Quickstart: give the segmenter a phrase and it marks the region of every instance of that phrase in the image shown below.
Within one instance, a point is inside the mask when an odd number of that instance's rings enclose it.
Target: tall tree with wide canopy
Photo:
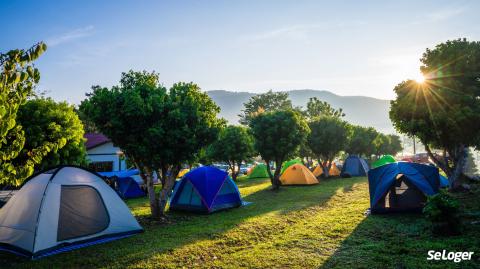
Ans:
[[[335,157],[344,149],[347,144],[350,130],[348,123],[335,116],[321,116],[312,121],[309,122],[309,127],[311,131],[307,139],[307,144],[317,159],[323,170],[323,174],[325,177],[329,177],[329,172]]]
[[[156,218],[163,216],[169,193],[172,189],[182,163],[189,162],[194,159],[198,152],[216,139],[219,129],[225,122],[216,118],[220,109],[198,86],[192,83],[176,83],[168,90],[160,85],[158,74],[154,73],[130,71],[122,74],[119,86],[110,88],[93,87],[93,93],[89,94],[87,99],[82,102],[80,109],[95,125],[99,130],[110,138],[112,142],[121,148],[129,159],[139,168],[147,186],[152,216]],[[153,174],[154,170],[161,176],[162,188],[159,194],[155,192],[153,184]]]
[[[422,84],[411,80],[403,81],[395,87],[396,99],[391,102],[390,117],[395,127],[399,132],[416,137],[423,143],[431,159],[448,175],[451,187],[457,187],[459,183],[458,178],[462,173],[468,146],[478,146],[480,134],[480,42],[470,42],[465,39],[459,39],[439,44],[433,49],[427,49],[420,60],[422,64],[420,69],[426,79]],[[434,148],[443,150],[443,156],[439,157],[432,153]]]
[[[75,111],[73,106],[65,102],[56,102],[49,98],[37,98],[29,100],[19,108],[17,116],[17,121],[23,128],[26,140],[24,147],[15,160],[15,162],[20,164],[25,162],[28,158],[28,153],[40,145],[52,144],[57,146],[43,157],[40,163],[35,165],[35,170],[43,170],[59,164],[86,165],[86,152],[83,135],[84,135],[83,125]]]
[[[317,97],[311,97],[308,102],[307,105],[306,109],[304,113],[308,119],[312,120],[319,117],[323,116],[336,117],[341,118],[345,116],[345,113],[344,113],[342,108],[336,109],[331,106],[328,102],[319,100]]]
[[[240,118],[239,122],[244,125],[249,125],[252,119],[253,118],[261,113],[279,110],[287,110],[292,109],[292,105],[291,101],[287,92],[274,92],[270,89],[268,92],[261,94],[256,95],[251,97],[248,102],[244,103],[244,110],[242,110],[242,114],[238,115]]]
[[[256,155],[253,144],[253,138],[246,127],[230,125],[223,129],[221,131],[217,140],[210,146],[209,153],[212,159],[225,162],[227,163],[232,174],[233,180],[236,180],[240,171],[239,169],[242,162],[246,162]]]
[[[345,151],[350,154],[361,156],[365,156],[370,158],[375,151],[375,147],[373,142],[379,133],[372,127],[366,127],[353,125],[349,125],[351,130],[350,135]]]
[[[56,144],[44,144],[38,145],[27,153],[27,157],[20,163],[15,163],[14,161],[23,149],[25,142],[25,135],[21,125],[17,121],[17,113],[20,106],[25,103],[28,97],[33,95],[35,85],[39,82],[40,76],[39,70],[33,66],[33,62],[46,50],[46,45],[41,42],[26,50],[12,50],[6,53],[0,53],[0,184],[20,185],[25,179],[33,173],[34,169],[34,165],[40,163],[43,157],[53,149],[55,149]]]
[[[289,110],[277,110],[270,112],[262,113],[252,119],[250,125],[255,141],[255,147],[267,165],[267,170],[274,190],[278,189],[281,185],[280,180],[280,174],[282,163],[294,154],[309,134],[310,130],[306,122],[301,115],[297,111]],[[270,163],[272,160],[275,164],[275,171],[273,175],[271,174]]]

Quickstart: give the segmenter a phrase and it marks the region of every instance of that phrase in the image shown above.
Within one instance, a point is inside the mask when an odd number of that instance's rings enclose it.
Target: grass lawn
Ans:
[[[470,225],[462,236],[450,237],[433,237],[421,215],[395,215],[365,216],[364,213],[369,206],[368,186],[366,178],[326,180],[315,186],[284,187],[278,192],[271,191],[269,181],[264,179],[254,180],[241,179],[238,184],[244,200],[254,203],[249,206],[208,215],[197,215],[177,213],[170,213],[170,224],[159,224],[148,221],[149,208],[146,198],[130,200],[128,204],[145,229],[145,233],[125,239],[81,249],[35,261],[30,261],[7,254],[0,254],[0,266],[12,268],[50,268],[91,267],[168,268],[191,267],[218,268],[381,268],[480,268],[480,225]],[[426,261],[429,249],[456,251],[474,251],[474,261],[457,263],[441,261]],[[479,191],[462,198],[475,210],[479,210]],[[478,197],[473,203],[470,197]]]

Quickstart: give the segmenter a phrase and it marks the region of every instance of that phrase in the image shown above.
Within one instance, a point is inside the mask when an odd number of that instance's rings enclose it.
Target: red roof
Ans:
[[[83,135],[86,140],[85,145],[87,150],[99,146],[108,142],[110,142],[110,139],[104,135],[99,133],[87,133]]]

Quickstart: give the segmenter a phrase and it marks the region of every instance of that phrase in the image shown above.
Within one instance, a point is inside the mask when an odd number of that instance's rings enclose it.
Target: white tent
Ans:
[[[33,176],[0,210],[0,249],[33,258],[38,258],[82,247],[105,242],[129,236],[143,230],[131,213],[129,209],[114,190],[109,187],[99,176],[82,168],[70,166],[63,166]]]

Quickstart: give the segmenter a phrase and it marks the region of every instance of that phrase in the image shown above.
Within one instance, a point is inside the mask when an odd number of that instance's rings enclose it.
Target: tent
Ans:
[[[205,213],[211,213],[215,211],[242,206],[242,200],[239,191],[236,185],[226,172],[214,167],[208,166],[203,166],[195,169],[187,173],[175,187],[170,202],[170,209],[175,210],[181,210]]]
[[[384,165],[391,163],[395,163],[396,162],[395,158],[391,155],[383,155],[383,156],[372,164],[372,168],[376,168],[381,166]]]
[[[297,159],[294,159],[287,161],[282,164],[281,170],[281,174],[283,174],[286,169],[292,165],[297,164],[303,164],[303,163],[300,159],[296,158]]]
[[[117,186],[117,190],[119,194],[123,199],[136,198],[145,196],[146,194],[140,187],[138,184],[132,177],[128,177],[124,178],[120,178],[116,178]]]
[[[306,185],[317,184],[319,183],[315,176],[314,175],[308,168],[301,164],[294,164],[287,168],[280,178],[282,185]]]
[[[354,155],[350,155],[344,162],[341,172],[342,176],[366,176],[369,169],[367,162],[364,159]]]
[[[177,177],[177,178],[181,178],[187,173],[191,170],[189,169],[183,168],[185,169],[181,169],[178,174]]]
[[[372,213],[379,213],[405,211],[421,211],[426,201],[426,196],[438,193],[440,185],[440,180],[438,168],[432,166],[414,163],[401,162],[384,165],[369,171],[368,174],[371,210]]]
[[[249,179],[256,178],[264,178],[269,177],[267,170],[267,166],[265,164],[261,163],[260,163],[256,165],[251,169],[249,175],[248,173],[248,177]]]
[[[54,169],[37,174],[31,177],[0,211],[0,249],[35,259],[95,244],[102,243],[126,237],[143,231],[142,227],[137,222],[126,205],[114,191],[103,180],[100,175],[79,167],[69,166],[61,166]]]
[[[118,171],[110,172],[99,172],[100,175],[114,179],[116,184],[115,188],[119,195],[124,199],[136,198],[146,196],[145,192],[142,190],[137,182],[132,176],[139,174],[137,169],[131,169],[129,170]]]
[[[342,173],[341,172],[338,168],[335,163],[333,163],[329,171],[329,175],[332,176],[338,176]],[[322,175],[323,174],[323,170],[321,166],[319,165],[317,165],[314,170],[313,173],[315,176],[316,177],[318,177]]]
[[[444,176],[441,174],[439,175],[440,179],[440,187],[443,188],[448,188],[450,184],[448,178]]]

